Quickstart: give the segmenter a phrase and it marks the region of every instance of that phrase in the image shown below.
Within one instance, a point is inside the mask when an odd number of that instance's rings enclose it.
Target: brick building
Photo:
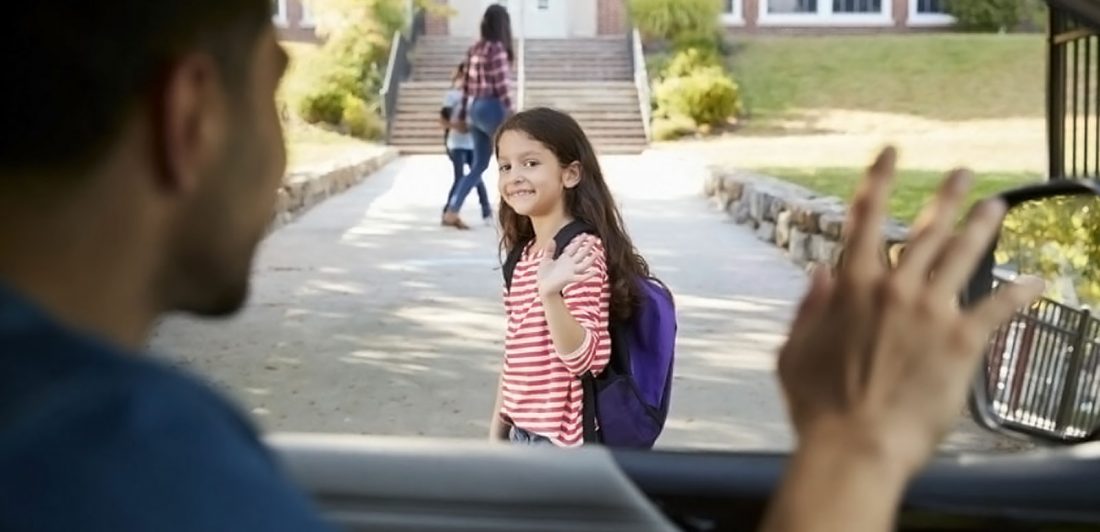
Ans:
[[[944,10],[945,0],[724,0],[724,11],[721,17],[722,24],[733,32],[759,33],[768,32],[902,31],[950,26],[954,21]],[[572,38],[616,34],[625,31],[628,23],[626,0],[435,0],[450,7],[457,13],[451,18],[435,17],[428,19],[427,34],[471,37],[477,34],[480,15],[489,4],[498,3],[506,6],[512,14],[514,33],[531,38]]]
[[[842,32],[861,31],[896,32],[950,26],[954,20],[944,10],[945,0],[725,0],[721,23],[731,32],[758,33],[781,32]],[[564,38],[589,37],[622,33],[629,23],[625,0],[434,0],[440,4],[450,6],[454,14],[450,17],[428,17],[427,34],[472,37],[477,34],[480,17],[486,7],[494,2],[504,5],[512,12],[514,33],[532,38]],[[271,0],[276,23],[280,28],[283,38],[290,40],[315,40],[314,25],[307,0]]]

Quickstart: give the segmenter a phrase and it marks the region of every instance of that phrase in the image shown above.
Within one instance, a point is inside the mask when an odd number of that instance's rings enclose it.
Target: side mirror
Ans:
[[[975,421],[988,429],[1042,441],[1066,444],[1098,438],[1100,427],[1100,182],[1062,180],[1002,193],[1009,208],[998,237],[973,276],[961,300],[964,305],[987,296],[999,284],[1025,274],[1046,280],[1047,290],[1041,299],[1021,311],[990,338],[981,370],[977,372],[968,405]]]

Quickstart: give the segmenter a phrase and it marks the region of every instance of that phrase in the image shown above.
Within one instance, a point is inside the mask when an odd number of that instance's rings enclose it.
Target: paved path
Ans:
[[[438,226],[442,195],[449,185],[450,163],[442,157],[400,158],[358,187],[326,202],[269,237],[261,248],[250,306],[231,322],[208,323],[175,317],[160,325],[152,344],[155,350],[204,375],[244,403],[266,429],[481,438],[486,432],[502,349],[503,321],[495,230],[486,226],[462,233]],[[791,442],[773,374],[774,354],[805,283],[803,274],[778,251],[708,207],[700,195],[702,168],[665,151],[640,156],[609,158],[602,161],[635,241],[677,297],[680,325],[677,374],[672,416],[659,445],[669,447],[760,449],[790,448]],[[969,430],[953,443],[954,447],[988,448],[988,438]],[[476,221],[476,201],[469,201],[465,218]]]

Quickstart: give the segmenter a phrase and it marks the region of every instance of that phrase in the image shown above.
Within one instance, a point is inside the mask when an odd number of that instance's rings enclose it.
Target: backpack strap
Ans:
[[[582,440],[585,444],[598,443],[602,443],[602,439],[596,425],[596,421],[598,413],[597,408],[597,401],[599,389],[597,385],[597,380],[590,371],[581,377],[581,381],[583,393],[582,410]]]
[[[582,411],[582,441],[586,443],[601,443],[602,440],[596,426],[598,388],[596,378],[591,372],[586,372],[581,378],[583,394]],[[579,234],[596,234],[595,228],[581,220],[574,220],[561,229],[555,236],[555,252],[554,259],[557,259],[564,250]]]
[[[574,220],[558,231],[554,238],[555,244],[555,252],[552,258],[556,260],[575,237],[581,234],[596,234],[595,229],[585,222],[580,220]]]
[[[517,244],[508,254],[505,261],[502,266],[502,272],[504,279],[506,290],[510,292],[511,283],[514,271],[529,241],[524,241]]]
[[[574,220],[561,229],[554,237],[555,245],[555,252],[552,258],[556,260],[572,240],[580,234],[595,234],[595,230],[588,224],[579,220]],[[518,243],[508,254],[502,266],[502,273],[507,291],[510,290],[511,283],[514,271],[522,255],[523,251],[530,242],[529,240]]]

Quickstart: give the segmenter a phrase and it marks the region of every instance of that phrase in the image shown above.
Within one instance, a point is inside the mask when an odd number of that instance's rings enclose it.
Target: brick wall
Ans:
[[[302,24],[303,7],[300,0],[286,0],[286,25],[278,27],[279,38],[283,40],[301,42],[319,42],[315,29]]]
[[[909,0],[883,0],[891,4],[893,24],[888,26],[795,26],[789,27],[768,25],[763,27],[757,23],[764,8],[762,0],[741,0],[744,25],[727,27],[727,31],[731,33],[803,34],[868,34],[931,31],[942,31],[942,27],[930,26],[909,26]]]
[[[598,18],[597,25],[597,34],[602,35],[611,35],[624,33],[628,26],[628,18],[627,13],[626,0],[598,0],[597,14]]]

